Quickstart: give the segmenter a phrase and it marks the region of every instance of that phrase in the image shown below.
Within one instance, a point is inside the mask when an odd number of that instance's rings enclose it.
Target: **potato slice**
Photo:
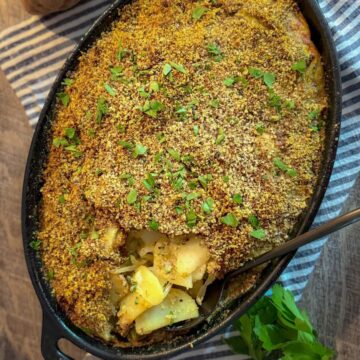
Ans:
[[[197,269],[208,261],[209,257],[209,253],[207,248],[200,243],[200,238],[194,237],[185,243],[178,246],[176,254],[176,269],[178,273],[188,275],[192,273]]]
[[[189,289],[193,286],[193,281],[199,280],[201,275],[204,275],[204,266],[209,258],[209,253],[206,247],[201,244],[199,238],[195,237],[187,241],[181,239],[172,239],[169,241],[159,241],[155,244],[154,253],[154,271],[157,276],[162,279],[176,285],[185,287]]]
[[[124,298],[122,300],[120,304],[120,308],[118,315],[119,320],[118,323],[123,332],[125,333],[133,321],[141,314],[148,309],[161,303],[165,297],[165,294],[162,286],[158,278],[145,266],[139,266],[132,278],[134,285],[134,291],[130,293]]]
[[[194,300],[186,292],[179,289],[171,289],[168,295],[162,303],[146,311],[135,320],[135,326],[136,332],[140,335],[150,334],[153,331],[169,325],[178,322],[198,317],[199,315],[198,308]]]
[[[133,279],[136,285],[136,292],[141,295],[144,299],[152,305],[158,305],[164,298],[164,291],[162,286],[158,278],[154,274],[154,273],[145,266],[141,265],[136,271],[133,277]]]

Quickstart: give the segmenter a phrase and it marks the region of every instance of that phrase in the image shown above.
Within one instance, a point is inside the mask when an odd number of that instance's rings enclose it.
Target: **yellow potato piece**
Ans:
[[[130,293],[121,300],[120,307],[118,314],[119,319],[118,324],[123,331],[126,331],[133,321],[141,314],[148,309],[161,303],[165,297],[165,294],[162,286],[158,278],[145,266],[139,266],[132,278],[134,286],[134,291]]]
[[[135,321],[135,331],[140,335],[150,334],[153,331],[169,325],[178,322],[198,317],[199,316],[198,307],[193,299],[186,292],[179,289],[171,289],[168,295],[161,304],[155,306],[141,314]]]
[[[111,288],[109,297],[111,302],[113,305],[117,305],[120,300],[129,293],[129,286],[124,276],[119,274],[111,274],[110,277],[111,284]]]
[[[176,257],[176,269],[178,273],[188,275],[192,273],[207,262],[209,258],[209,253],[206,247],[201,244],[199,238],[194,237],[184,244],[178,246]]]
[[[160,278],[173,284],[184,287],[188,289],[193,286],[193,281],[199,280],[204,274],[204,266],[207,262],[209,258],[209,253],[206,247],[201,244],[199,238],[195,237],[187,241],[177,239],[173,239],[170,241],[159,241],[155,244],[154,253],[154,273]]]

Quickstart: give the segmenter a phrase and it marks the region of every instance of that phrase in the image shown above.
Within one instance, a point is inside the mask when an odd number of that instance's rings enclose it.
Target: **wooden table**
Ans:
[[[28,124],[24,111],[1,71],[0,72],[0,238],[0,322],[1,326],[0,341],[0,360],[20,360],[24,359],[41,360],[40,348],[41,310],[30,281],[24,261],[20,225],[20,206],[22,181],[25,162],[33,131]],[[360,359],[360,225],[356,225],[333,236],[327,244],[305,291],[301,304],[308,312],[323,341],[338,350],[338,359]],[[0,30],[17,23],[29,17],[21,8],[19,1],[4,0],[0,2]],[[360,181],[358,181],[345,207],[347,210],[360,205]],[[77,359],[82,359],[84,353],[67,345],[63,347]]]

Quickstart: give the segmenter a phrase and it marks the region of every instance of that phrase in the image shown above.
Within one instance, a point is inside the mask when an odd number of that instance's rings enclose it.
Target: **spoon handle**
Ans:
[[[332,233],[360,220],[360,207],[350,212],[335,218],[332,220],[290,240],[257,258],[247,263],[243,266],[230,274],[229,278],[235,276],[275,258],[282,256],[291,252],[306,244]]]

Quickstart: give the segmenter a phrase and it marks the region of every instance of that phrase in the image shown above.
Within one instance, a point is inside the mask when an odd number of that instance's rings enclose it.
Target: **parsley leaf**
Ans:
[[[167,63],[167,64],[164,65],[163,70],[163,75],[165,76],[169,75],[172,70],[172,69],[171,65]]]
[[[228,214],[220,219],[221,223],[232,227],[235,228],[238,226],[239,222],[237,218],[236,218],[234,214],[230,213],[228,213]]]
[[[236,204],[240,204],[239,205],[243,203],[243,199],[241,195],[242,194],[234,194],[233,196],[233,200]]]
[[[127,203],[131,205],[135,203],[137,199],[137,191],[134,189],[130,190],[130,191],[127,196]]]
[[[284,163],[282,161],[280,158],[275,158],[274,161],[274,165],[280,169],[281,170],[287,173],[289,176],[294,177],[298,174],[297,173],[296,170],[293,169],[288,166]]]
[[[268,359],[316,359],[329,360],[334,356],[334,352],[319,343],[316,332],[313,328],[306,313],[298,308],[290,291],[284,289],[280,285],[276,284],[272,289],[272,295],[263,297],[249,310],[234,323],[235,328],[239,331],[239,335],[225,340],[235,353],[244,354],[248,355],[253,359],[259,360]]]
[[[177,161],[180,161],[181,159],[181,157],[180,152],[174,149],[170,148],[171,149],[167,149],[167,150],[171,157]]]
[[[135,146],[133,156],[136,158],[140,156],[141,156],[145,155],[147,151],[147,147],[142,145],[143,144],[137,143]]]
[[[250,67],[249,70],[249,74],[256,79],[261,78],[263,76],[263,72],[260,70],[256,68]]]
[[[184,73],[186,73],[186,69],[185,68],[182,64],[179,64],[172,62],[170,63],[173,68],[179,72],[186,74]]]
[[[210,214],[213,210],[214,204],[214,200],[212,198],[208,198],[203,202],[202,207],[202,209],[205,214]]]
[[[250,236],[251,236],[257,239],[262,240],[264,237],[265,239],[266,234],[265,230],[261,228],[257,229],[256,229],[250,232]]]
[[[274,73],[265,72],[263,76],[263,80],[264,82],[268,88],[272,88],[275,82],[276,78],[276,77]]]
[[[29,243],[30,247],[36,251],[38,251],[40,249],[41,241],[37,239],[36,239],[34,240],[33,240]]]
[[[194,210],[192,209],[190,209],[186,214],[186,223],[189,228],[190,226],[190,228],[195,226],[197,222],[197,216]]]
[[[201,7],[197,7],[192,13],[192,18],[197,21],[198,20],[208,11],[208,9],[204,7],[200,6]]]
[[[63,105],[63,106],[67,107],[69,105],[70,99],[69,95],[64,92],[60,92],[56,94],[56,95],[59,99]]]
[[[102,120],[104,115],[108,113],[108,106],[106,100],[103,98],[99,98],[97,102],[96,117],[96,121],[99,125],[100,124]]]
[[[197,136],[199,135],[199,126],[198,125],[194,125],[193,128],[194,135]]]
[[[292,70],[297,71],[302,74],[304,74],[306,70],[307,66],[306,62],[305,60],[301,60],[297,62],[292,65]]]
[[[116,67],[110,68],[111,75],[111,79],[114,80],[118,80],[122,77],[124,68],[122,66],[118,66]]]
[[[105,90],[112,96],[114,96],[112,97],[116,96],[117,93],[115,89],[111,87],[108,83],[105,83],[104,86]]]
[[[156,220],[152,219],[151,221],[150,219],[149,225],[150,229],[154,231],[157,231],[159,226],[159,225]]]
[[[216,62],[220,62],[223,58],[224,57],[222,52],[218,45],[215,43],[211,43],[207,45],[207,50],[209,54]]]

